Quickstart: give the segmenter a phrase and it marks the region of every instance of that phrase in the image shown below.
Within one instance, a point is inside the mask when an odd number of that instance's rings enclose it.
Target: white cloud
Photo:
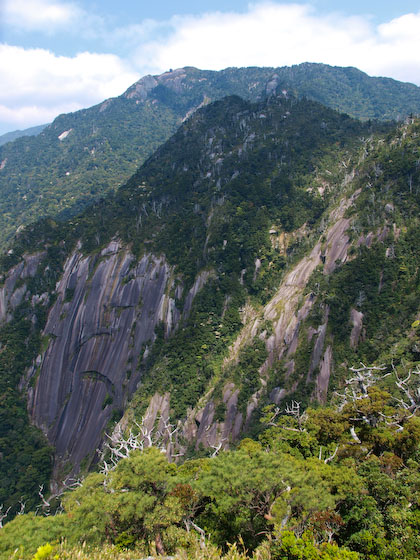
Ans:
[[[109,21],[83,11],[76,2],[55,0],[4,0],[3,10],[9,19],[14,17],[20,26],[52,33],[56,32],[88,36],[100,40],[107,50],[124,52],[125,59],[111,54],[80,53],[72,57],[55,56],[51,51],[0,45],[0,121],[4,121],[3,131],[31,126],[52,120],[57,114],[92,105],[108,97],[120,94],[139,77],[147,73],[159,73],[171,68],[186,66],[217,70],[231,66],[283,66],[309,61],[341,66],[354,66],[372,75],[380,75],[420,84],[420,13],[406,14],[375,27],[367,15],[349,17],[339,13],[321,15],[310,5],[261,2],[250,4],[246,13],[211,12],[197,16],[175,16],[165,21],[146,20],[110,31]]]
[[[56,56],[45,49],[27,49],[2,44],[0,48],[0,121],[7,123],[2,127],[6,130],[25,127],[50,121],[59,113],[72,111],[95,104],[109,97],[119,95],[139,77],[121,59],[111,54],[80,53],[73,57]]]
[[[11,26],[28,31],[40,31],[51,32],[58,28],[71,24],[81,17],[82,11],[78,6],[72,3],[65,3],[57,1],[43,0],[4,0],[2,8],[2,17],[5,23]]]
[[[372,54],[370,63],[372,67],[375,66],[380,73],[394,77],[400,80],[413,82],[420,86],[420,12],[416,14],[406,14],[378,27],[378,42],[375,46],[375,53]]]
[[[383,75],[420,84],[420,14],[408,14],[375,28],[367,17],[357,16],[350,17],[337,13],[318,15],[310,5],[263,2],[250,5],[247,13],[208,13],[200,16],[176,17],[171,19],[172,33],[168,38],[139,45],[133,56],[133,60],[137,67],[153,72],[188,65],[209,69],[219,69],[231,66],[275,66],[290,65],[308,61],[343,66],[355,66],[373,75]]]

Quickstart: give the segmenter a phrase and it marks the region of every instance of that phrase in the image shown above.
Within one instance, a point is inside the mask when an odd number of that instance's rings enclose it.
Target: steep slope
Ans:
[[[92,201],[123,184],[158,146],[168,139],[185,118],[200,106],[233,93],[254,102],[278,88],[287,90],[299,96],[306,96],[333,108],[359,118],[400,119],[412,112],[420,112],[420,89],[412,84],[405,84],[383,78],[372,78],[353,68],[339,68],[318,64],[303,64],[289,68],[232,68],[217,72],[186,68],[180,69],[157,76],[145,76],[119,97],[107,100],[92,108],[60,116],[37,137],[23,138],[0,148],[0,244],[9,239],[21,226],[46,215],[55,215],[61,211],[64,217],[75,214]]]
[[[238,436],[240,428],[249,430],[259,416],[254,413],[273,401],[277,406],[296,398],[304,406],[315,401],[325,403],[346,377],[349,368],[354,364],[380,362],[390,367],[416,368],[420,361],[420,273],[418,265],[420,256],[420,242],[418,234],[420,210],[419,138],[420,125],[418,121],[404,126],[385,140],[367,144],[363,159],[344,179],[339,200],[324,213],[319,235],[313,237],[312,249],[285,274],[273,298],[264,306],[248,305],[243,317],[244,326],[232,345],[223,364],[220,378],[196,409],[190,413],[184,434],[198,444],[211,445],[226,444]],[[249,358],[257,353],[261,354],[258,360]],[[228,417],[216,413],[221,408]]]
[[[162,414],[180,421],[185,453],[199,452],[201,445],[226,445],[253,429],[262,405],[288,398],[324,400],[340,380],[347,364],[384,355],[395,338],[399,343],[398,352],[390,351],[393,358],[415,360],[414,330],[410,330],[419,308],[418,238],[419,174],[418,122],[383,137],[368,139],[379,128],[357,122],[311,101],[288,98],[281,93],[255,105],[234,96],[199,109],[162,148],[155,153],[118,193],[92,206],[84,214],[62,224],[47,219],[23,230],[8,255],[3,258],[4,282],[0,301],[5,324],[1,333],[2,394],[12,395],[15,408],[22,407],[16,386],[28,394],[31,418],[55,448],[54,480],[58,482],[93,463],[104,432],[120,417],[137,387],[123,423],[141,417],[148,408],[150,418]],[[24,484],[15,472],[16,432],[9,426],[3,435],[3,460],[13,491],[3,486],[1,499],[13,501]],[[364,331],[385,333],[378,347],[357,344]],[[400,311],[397,325],[388,301],[394,291]],[[12,353],[19,352],[18,367],[7,368]],[[46,473],[35,472],[29,494]],[[402,264],[407,268],[404,283],[396,283]],[[362,276],[351,279],[360,268]]]

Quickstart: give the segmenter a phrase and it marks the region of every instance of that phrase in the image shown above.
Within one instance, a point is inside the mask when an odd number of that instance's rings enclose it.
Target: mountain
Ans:
[[[24,130],[18,130],[6,133],[0,136],[0,146],[1,146],[7,143],[15,140],[21,137],[32,136],[36,136],[43,131],[45,127],[49,125],[46,124],[44,125],[35,126]]]
[[[199,454],[208,447],[226,447],[247,434],[257,433],[262,408],[294,399],[306,404],[326,401],[341,386],[351,366],[361,361],[410,366],[419,362],[418,322],[420,309],[419,286],[419,121],[414,119],[396,128],[386,124],[362,123],[312,101],[287,96],[280,85],[267,99],[252,103],[233,95],[196,110],[170,139],[153,154],[120,190],[90,206],[84,213],[63,222],[47,218],[22,230],[2,261],[0,354],[2,471],[0,502],[14,506],[24,497],[29,508],[37,504],[39,484],[46,484],[52,474],[52,490],[96,464],[105,430],[110,433],[118,420],[124,427],[144,417],[153,426],[156,421],[179,422],[179,447],[186,456]],[[27,406],[33,425],[28,424]]]
[[[234,94],[251,101],[262,99],[276,89],[285,90],[294,95],[307,97],[355,117],[365,119],[404,119],[409,113],[420,113],[420,89],[415,85],[401,83],[391,79],[370,77],[356,69],[306,63],[297,66],[277,68],[230,68],[219,72],[198,70],[190,67],[180,69],[157,76],[146,76],[133,85],[120,97],[109,99],[94,107],[58,117],[37,136],[21,138],[0,148],[0,244],[4,247],[20,227],[46,215],[55,216],[60,212],[63,219],[79,212],[93,201],[124,184],[142,163],[165,141],[174,133],[183,120],[203,104]]]

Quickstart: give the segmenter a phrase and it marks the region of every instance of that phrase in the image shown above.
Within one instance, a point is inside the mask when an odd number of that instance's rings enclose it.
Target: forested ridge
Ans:
[[[403,83],[387,78],[372,78],[357,69],[307,63],[290,67],[272,68],[230,68],[218,72],[186,67],[157,76],[147,76],[137,82],[119,97],[110,99],[90,108],[59,116],[36,136],[19,138],[0,147],[0,246],[5,247],[20,227],[46,216],[67,218],[78,213],[92,202],[125,183],[141,164],[164,142],[173,134],[183,121],[202,105],[233,94],[254,102],[269,95],[278,88],[298,97],[304,96],[359,119],[403,120],[408,114],[420,112],[420,88],[412,84]]]
[[[1,349],[1,512],[0,551],[3,558],[138,558],[157,553],[185,558],[374,559],[415,559],[420,556],[419,397],[420,319],[419,226],[420,204],[420,122],[413,117],[398,125],[356,121],[312,101],[285,94],[280,86],[270,97],[252,104],[234,95],[199,109],[120,189],[69,220],[43,219],[22,229],[2,259]],[[128,347],[120,402],[108,371],[81,371],[84,384],[109,383],[97,410],[104,416],[100,448],[91,450],[79,464],[53,462],[51,443],[28,420],[43,374],[43,370],[60,337],[45,328],[54,312],[63,326],[94,291],[96,274],[115,258],[129,264],[109,281],[114,287],[121,279],[121,294],[148,276],[156,283],[159,273],[138,271],[138,262],[151,256],[169,272],[154,332],[139,354],[134,354],[133,334],[124,342]],[[104,309],[100,332],[89,333],[85,321],[71,360],[92,337],[112,342],[134,304],[114,299]],[[81,268],[68,269],[72,261],[87,267],[86,287],[80,289]],[[133,332],[146,304],[140,297]],[[62,415],[73,394],[63,395]],[[133,378],[140,380],[136,392],[129,392]],[[47,490],[52,475],[54,491]]]

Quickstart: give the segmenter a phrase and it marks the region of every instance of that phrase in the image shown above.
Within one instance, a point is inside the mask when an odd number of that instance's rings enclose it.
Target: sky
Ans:
[[[373,76],[383,76],[420,85],[420,2],[408,0],[361,1],[317,0],[286,2],[274,0],[214,0],[207,2],[191,0],[0,0],[0,134],[50,122],[58,115],[94,105],[107,98],[122,94],[130,85],[146,74],[158,74],[173,68],[188,66],[217,70],[231,66],[282,66],[308,62],[319,62],[339,66],[354,66]]]

